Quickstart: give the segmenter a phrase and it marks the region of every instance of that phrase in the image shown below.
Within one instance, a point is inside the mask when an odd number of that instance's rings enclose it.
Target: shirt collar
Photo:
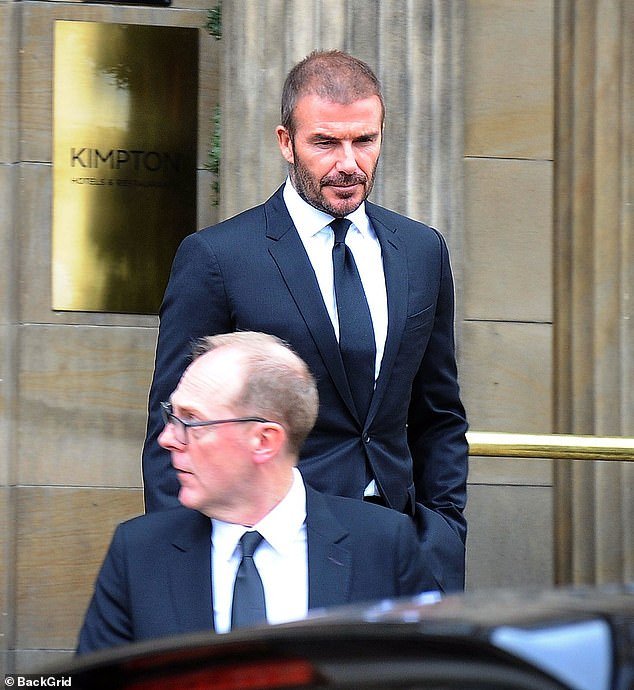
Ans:
[[[306,492],[302,477],[298,469],[293,467],[293,479],[291,487],[287,494],[270,512],[251,528],[258,531],[275,551],[282,553],[296,540],[298,534],[303,527],[306,517]],[[229,561],[233,555],[240,539],[248,529],[244,525],[226,522],[212,518],[212,541],[214,549],[222,560]]]
[[[288,210],[299,235],[304,241],[316,235],[333,220],[333,216],[322,211],[310,205],[296,191],[288,177],[283,190],[283,197]],[[375,237],[365,210],[365,201],[352,213],[346,216],[363,236]]]

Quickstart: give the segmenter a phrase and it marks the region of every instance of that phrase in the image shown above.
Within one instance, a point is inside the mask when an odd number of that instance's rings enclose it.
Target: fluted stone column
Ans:
[[[292,65],[313,50],[340,48],[368,62],[376,71],[383,85],[387,109],[385,143],[372,200],[438,227],[449,241],[455,268],[459,267],[462,209],[462,156],[461,63],[463,2],[444,0],[260,0],[253,2],[226,0],[223,4],[223,35],[224,51],[221,184],[221,216],[227,217],[266,199],[285,178],[286,168],[275,141],[274,128],[279,122],[279,104],[283,79]]]
[[[580,434],[634,436],[634,327],[632,308],[634,289],[634,244],[632,234],[632,69],[634,4],[627,0],[560,0],[557,12],[557,89],[555,223],[555,359],[556,431]],[[634,580],[634,466],[630,464],[570,463],[556,465],[556,577],[559,583],[599,583]]]

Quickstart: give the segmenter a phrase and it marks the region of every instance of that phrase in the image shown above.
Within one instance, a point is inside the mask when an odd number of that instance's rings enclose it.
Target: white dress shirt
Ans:
[[[347,233],[345,242],[354,256],[371,314],[376,346],[375,381],[379,374],[387,333],[388,320],[386,288],[380,244],[365,211],[365,203],[347,217],[352,223]],[[333,325],[337,340],[339,336],[339,328],[333,277],[332,250],[334,243],[334,234],[329,225],[334,217],[315,208],[302,199],[287,178],[283,193],[285,203],[315,272],[325,305]]]
[[[254,560],[264,587],[267,617],[268,622],[272,624],[305,618],[308,610],[308,562],[306,528],[306,493],[302,477],[297,469],[293,467],[293,482],[290,490],[278,505],[252,528],[212,519],[212,580],[214,623],[215,631],[221,633],[230,631],[231,625],[231,611],[234,583],[241,558],[240,539],[249,528],[258,531],[264,539],[254,553]]]

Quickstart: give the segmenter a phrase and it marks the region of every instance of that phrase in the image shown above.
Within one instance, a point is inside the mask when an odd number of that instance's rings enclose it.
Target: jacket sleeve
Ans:
[[[396,544],[396,572],[398,573],[397,596],[410,596],[429,591],[442,591],[442,587],[433,575],[430,565],[427,561],[420,547],[412,521],[408,516],[400,515],[398,533]]]
[[[413,460],[414,481],[416,494],[416,519],[424,555],[446,592],[464,589],[466,525],[464,514],[468,465],[467,422],[459,391],[454,338],[454,288],[447,248],[443,238],[439,234],[441,265],[439,288],[432,332],[418,371],[413,382],[411,400],[408,415],[408,442]]]
[[[158,445],[158,438],[163,428],[159,403],[169,399],[190,360],[192,345],[198,338],[232,330],[221,271],[210,245],[200,234],[193,234],[184,239],[176,254],[159,315],[160,319],[153,380],[150,389],[148,403],[148,421],[142,461],[146,513],[177,505],[178,483],[170,461],[169,453]]]
[[[103,564],[97,578],[92,598],[88,607],[78,640],[77,654],[83,654],[133,641],[134,633],[130,613],[129,593],[122,530],[120,525],[115,533]]]

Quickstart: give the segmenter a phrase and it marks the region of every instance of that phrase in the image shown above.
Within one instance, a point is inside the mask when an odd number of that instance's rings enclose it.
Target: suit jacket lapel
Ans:
[[[270,241],[269,252],[277,265],[282,277],[306,324],[335,385],[349,409],[355,414],[355,408],[332,324],[324,303],[315,274],[302,242],[293,224],[283,199],[281,187],[264,205],[267,225],[266,233]]]
[[[214,630],[211,578],[211,520],[194,510],[188,511],[190,519],[178,521],[178,531],[170,543],[171,551],[168,561],[169,575],[169,585],[171,592],[171,599],[174,603],[174,614],[180,632],[185,633],[207,629]]]
[[[307,530],[309,589],[309,609],[345,604],[349,601],[352,559],[349,550],[341,543],[348,534],[347,529],[340,524],[330,509],[324,496],[306,486],[307,502]]]
[[[373,204],[367,204],[367,212],[377,235],[381,247],[387,294],[388,318],[388,328],[385,347],[380,370],[368,415],[370,421],[380,406],[401,342],[407,316],[408,279],[406,250],[399,238],[396,229],[388,227],[373,214]]]

